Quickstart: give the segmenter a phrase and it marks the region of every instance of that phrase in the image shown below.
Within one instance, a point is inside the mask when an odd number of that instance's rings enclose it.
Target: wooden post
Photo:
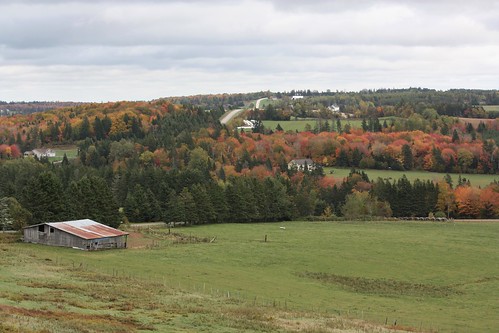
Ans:
[[[264,242],[267,242],[267,235],[265,235]]]

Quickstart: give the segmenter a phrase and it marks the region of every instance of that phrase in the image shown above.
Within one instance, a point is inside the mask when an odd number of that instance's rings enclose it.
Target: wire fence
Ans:
[[[158,287],[190,294],[195,294],[207,296],[221,300],[230,303],[253,307],[267,308],[282,311],[310,313],[317,315],[323,315],[327,317],[336,317],[347,320],[360,320],[372,324],[384,326],[391,329],[397,329],[415,332],[442,332],[441,328],[436,324],[429,321],[406,318],[396,313],[384,313],[379,311],[343,308],[334,307],[334,300],[331,304],[323,305],[312,305],[294,301],[285,297],[277,298],[270,298],[239,290],[233,290],[226,288],[220,288],[208,282],[201,282],[185,279],[183,280],[173,279],[165,277],[161,278],[129,273],[124,269],[111,268],[102,270],[85,262],[72,260],[64,258],[55,258],[55,264],[77,270],[83,270],[107,275],[117,279],[123,279],[130,280],[130,283],[137,282],[146,283]]]

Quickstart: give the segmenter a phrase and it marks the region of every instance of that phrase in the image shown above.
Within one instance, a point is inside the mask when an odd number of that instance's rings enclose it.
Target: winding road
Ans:
[[[220,119],[221,124],[224,125],[225,125],[237,115],[243,111],[245,109],[236,109],[225,113]],[[255,103],[255,108],[257,108],[258,109],[262,100],[266,100],[268,98],[259,98]]]

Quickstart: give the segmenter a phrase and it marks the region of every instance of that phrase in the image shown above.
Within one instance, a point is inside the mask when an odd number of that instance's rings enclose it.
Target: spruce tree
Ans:
[[[32,214],[32,221],[34,224],[46,222],[53,222],[64,221],[67,217],[66,201],[61,182],[59,178],[52,172],[43,172],[29,181],[23,192],[23,204]]]

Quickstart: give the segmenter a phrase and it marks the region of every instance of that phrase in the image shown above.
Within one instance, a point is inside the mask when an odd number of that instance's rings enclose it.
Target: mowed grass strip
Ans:
[[[485,111],[490,112],[499,112],[499,105],[486,105],[482,106]]]
[[[166,236],[169,230],[154,230],[155,246],[149,249],[135,249],[95,252],[88,252],[22,243],[10,244],[6,248],[12,259],[3,259],[0,274],[0,292],[40,293],[52,286],[54,281],[64,282],[63,289],[47,289],[74,294],[77,301],[71,311],[102,311],[107,301],[113,304],[108,313],[119,315],[126,313],[146,327],[150,325],[164,329],[168,324],[155,317],[174,304],[188,314],[188,318],[171,318],[175,324],[208,329],[202,322],[203,317],[210,317],[211,331],[228,331],[227,324],[249,331],[284,330],[276,321],[259,321],[261,312],[251,306],[317,314],[321,317],[334,313],[384,324],[386,318],[401,325],[445,332],[468,332],[495,331],[497,327],[499,276],[499,223],[438,223],[422,222],[334,223],[284,222],[259,224],[224,224],[175,229],[175,232],[192,238],[192,242],[174,242]],[[217,313],[213,308],[230,301],[233,310]],[[228,314],[249,313],[245,320],[237,323]],[[9,298],[0,295],[0,304],[16,306]],[[48,295],[44,306],[50,310],[55,300]],[[36,306],[27,299],[19,299],[22,306]],[[29,280],[44,281],[45,285],[29,284]],[[216,238],[214,242],[200,242],[196,240]],[[86,301],[89,309],[78,309]],[[316,275],[306,276],[306,271]],[[256,318],[252,325],[252,314]]]
[[[415,170],[407,171],[386,170],[364,169],[356,169],[356,170],[365,172],[368,176],[370,180],[376,180],[379,178],[387,179],[391,181],[400,179],[404,174],[412,182],[417,179],[435,181],[435,182],[443,180],[447,173],[439,173]],[[499,175],[481,174],[448,174],[452,177],[453,185],[458,185],[459,175],[462,179],[469,180],[472,186],[480,187],[484,187],[495,181],[499,181]],[[326,176],[331,176],[341,181],[349,175],[351,169],[347,168],[325,167],[324,172]]]
[[[278,121],[270,120],[266,120],[262,121],[264,127],[273,130],[275,130],[278,124],[280,124],[284,131],[296,131],[300,132],[305,131],[307,124],[309,125],[312,130],[317,126],[319,120],[315,118],[308,118],[306,119],[290,120]],[[348,124],[353,129],[357,129],[362,127],[362,119],[340,119],[342,128]],[[397,119],[396,117],[381,117],[379,119],[382,125],[385,119],[388,125],[392,122],[390,121]],[[329,125],[336,129],[337,124],[337,119],[328,119]],[[323,119],[323,125],[326,119]]]

